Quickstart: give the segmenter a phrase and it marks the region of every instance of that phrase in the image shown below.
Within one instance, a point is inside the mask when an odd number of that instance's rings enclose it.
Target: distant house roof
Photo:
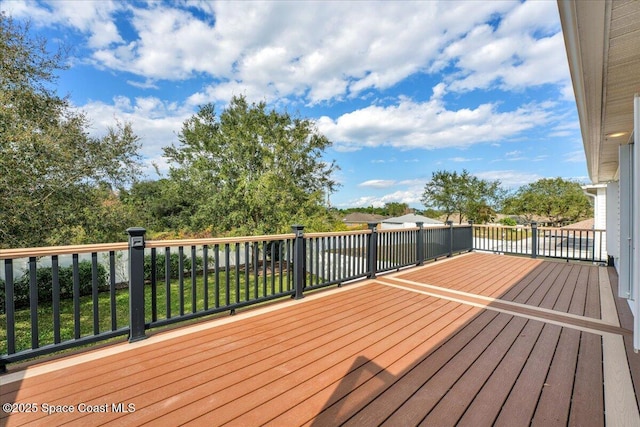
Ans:
[[[564,229],[581,229],[585,230],[586,229],[593,230],[594,228],[594,218],[592,218],[581,221],[562,227]]]
[[[347,215],[343,218],[343,222],[348,223],[364,224],[371,222],[381,222],[385,217],[381,215],[364,213],[358,212],[354,212]]]
[[[423,216],[414,214],[407,214],[399,217],[389,218],[384,220],[383,223],[395,224],[414,223],[421,222],[426,225],[430,224],[431,225],[442,225],[443,222]]]

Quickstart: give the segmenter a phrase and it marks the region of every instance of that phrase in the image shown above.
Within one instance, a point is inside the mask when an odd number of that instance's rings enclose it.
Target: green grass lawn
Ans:
[[[226,272],[212,273],[208,274],[208,308],[221,307],[287,291],[291,285],[287,283],[288,274],[247,275],[243,272]],[[186,274],[182,286],[182,293],[179,280],[173,278],[169,284],[169,304],[171,317],[179,316],[181,311],[181,294],[183,303],[182,309],[185,314],[205,310],[204,280],[202,273],[197,276],[195,282],[195,306],[192,297],[192,281],[190,275]],[[31,319],[29,308],[15,311],[16,352],[31,348]],[[51,303],[41,303],[38,308],[39,345],[43,346],[54,342],[53,320],[54,313]],[[62,342],[74,338],[74,308],[72,299],[60,300],[60,336]],[[91,296],[80,297],[80,337],[93,335],[94,316],[93,311],[93,302]],[[129,324],[129,293],[127,288],[115,291],[115,307],[116,329]],[[100,332],[111,331],[111,297],[109,292],[101,292],[98,299],[98,319]],[[167,319],[167,286],[164,280],[157,282],[156,289],[157,319]],[[0,319],[0,354],[7,354],[7,333],[6,314],[1,314]],[[152,320],[152,286],[148,283],[145,287],[145,315],[147,322]]]

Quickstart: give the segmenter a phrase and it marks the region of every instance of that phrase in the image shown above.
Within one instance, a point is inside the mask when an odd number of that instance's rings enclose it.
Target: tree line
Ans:
[[[267,108],[264,102],[250,103],[242,96],[235,96],[219,114],[212,104],[201,106],[195,114],[184,122],[176,143],[162,150],[171,165],[167,176],[156,180],[141,180],[142,159],[139,139],[129,123],[117,122],[100,138],[89,136],[89,119],[56,92],[56,76],[67,68],[67,52],[63,49],[50,53],[45,39],[31,38],[28,25],[21,25],[0,11],[0,201],[0,248],[124,241],[124,229],[134,225],[143,225],[153,238],[168,238],[268,234],[288,232],[292,223],[304,223],[312,232],[344,229],[339,216],[324,203],[338,185],[333,176],[339,166],[323,157],[332,142],[319,132],[312,120]],[[482,180],[465,171],[461,172],[436,171],[425,187],[422,200],[430,216],[440,213],[453,218],[488,222],[498,211],[542,215],[562,221],[587,215],[589,202],[576,183],[553,180],[534,183],[510,195],[495,181]],[[384,215],[395,216],[409,212],[405,203],[386,204]]]
[[[449,220],[460,222],[471,220],[476,223],[494,222],[498,213],[522,217],[527,223],[540,218],[555,226],[559,226],[579,221],[591,217],[593,208],[590,200],[583,191],[578,182],[561,178],[544,178],[511,191],[504,188],[499,180],[485,180],[472,175],[465,169],[461,173],[442,170],[433,173],[430,181],[426,184],[421,200],[426,207],[437,210]]]

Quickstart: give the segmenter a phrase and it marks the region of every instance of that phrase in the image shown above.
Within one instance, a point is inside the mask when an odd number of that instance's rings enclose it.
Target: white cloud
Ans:
[[[121,77],[136,89],[159,91],[170,81],[195,83],[181,86],[193,88],[175,104],[159,97],[118,96],[115,92],[113,101],[92,101],[82,107],[92,120],[98,134],[116,118],[132,122],[136,133],[142,137],[144,155],[166,169],[160,154],[161,148],[174,142],[184,120],[194,114],[196,106],[209,102],[225,102],[235,95],[244,95],[250,100],[262,100],[278,105],[327,107],[317,122],[320,131],[335,143],[335,149],[344,152],[379,146],[407,149],[465,148],[482,142],[496,147],[540,126],[547,126],[547,137],[579,136],[577,120],[572,116],[570,125],[560,125],[568,116],[559,116],[555,106],[526,97],[528,103],[513,107],[497,99],[477,102],[464,92],[486,89],[516,92],[538,85],[553,84],[560,98],[573,100],[573,96],[555,2],[530,1],[522,2],[223,2],[141,2],[85,1],[17,2],[0,0],[0,7],[18,17],[29,17],[36,26],[49,26],[83,36],[78,39],[92,64]],[[425,86],[406,93],[433,93],[428,101],[402,97],[394,99],[395,91],[383,92],[412,77],[421,82],[425,76],[435,78]],[[368,200],[379,202],[418,199],[424,185]],[[514,171],[497,171],[502,182],[521,182],[538,176]],[[376,188],[389,179],[365,181],[360,186]],[[458,156],[448,159],[457,163],[480,159]],[[575,153],[568,153],[566,161],[585,161]],[[350,109],[346,101],[360,100],[359,108]],[[456,96],[465,108],[448,106]],[[331,111],[342,111],[338,116],[328,117]],[[436,74],[446,69],[445,78]],[[393,159],[372,160],[390,163]]]
[[[550,134],[549,132],[549,137],[558,138],[564,138],[573,135],[580,135],[580,128],[578,119],[572,116],[566,116],[562,117],[560,122],[552,128]]]
[[[549,155],[538,155],[532,159],[533,162],[537,162],[546,161],[549,157]]]
[[[135,87],[143,89],[159,89],[159,86],[153,80],[149,79],[148,79],[143,82],[136,81],[132,80],[127,80],[127,83],[132,86]]]
[[[458,157],[449,158],[448,160],[457,163],[462,163],[466,162],[479,161],[483,159],[481,158],[467,158],[458,156]]]
[[[563,88],[562,92],[568,95],[571,86],[567,61],[556,6],[553,2],[539,2],[529,1],[520,4],[505,14],[497,28],[485,23],[476,26],[468,31],[465,36],[447,46],[434,64],[435,69],[440,70],[452,65],[457,72],[451,73],[448,79],[447,90],[461,92],[495,87],[505,90],[518,90],[528,87],[546,84],[558,84]]]
[[[113,127],[116,121],[132,123],[134,133],[140,137],[141,148],[140,153],[144,158],[144,172],[154,175],[154,164],[158,166],[161,173],[166,173],[168,169],[167,161],[162,156],[162,148],[177,142],[177,135],[181,130],[183,122],[195,112],[188,109],[179,108],[176,104],[164,102],[156,98],[151,97],[131,99],[123,96],[115,97],[112,104],[100,102],[91,102],[81,107],[91,122],[90,131],[94,136],[101,136],[105,134],[108,127]]]
[[[376,207],[383,207],[384,203],[379,198],[372,196],[362,196],[355,199],[349,200],[348,202],[339,204],[339,206],[344,207],[367,207],[371,206]]]
[[[488,85],[499,80],[501,85],[509,88],[568,81],[568,73],[563,49],[556,49],[562,43],[557,16],[549,2],[354,2],[260,2],[124,3],[108,1],[53,1],[45,3],[2,2],[14,14],[31,17],[39,25],[66,26],[82,33],[97,65],[113,70],[130,72],[147,80],[180,80],[206,76],[208,81],[193,98],[194,105],[210,101],[227,101],[232,94],[245,93],[253,99],[270,99],[303,96],[308,104],[356,96],[370,89],[387,89],[412,75],[455,66],[459,72],[456,78],[434,87],[434,98],[441,98],[448,90],[467,90]],[[489,20],[503,17],[496,30],[485,23]],[[128,32],[117,30],[126,19]]]
[[[357,185],[360,187],[383,188],[387,188],[396,185],[396,181],[394,180],[368,180]]]
[[[371,160],[371,163],[377,164],[392,163],[396,162],[398,160],[395,158],[391,158],[389,159],[377,159]]]
[[[423,191],[421,190],[400,190],[393,193],[384,196],[379,199],[384,203],[397,202],[402,203],[406,203],[410,205],[415,205],[420,203],[420,199],[422,195]]]
[[[536,181],[544,177],[535,173],[524,172],[513,170],[495,170],[493,171],[488,171],[473,173],[473,175],[481,179],[494,181],[495,180],[499,180],[502,186],[508,188],[516,188]]]
[[[521,132],[547,123],[550,119],[550,112],[541,105],[526,105],[512,111],[499,112],[497,106],[490,104],[483,104],[474,109],[447,110],[441,101],[435,100],[419,103],[406,99],[402,99],[395,105],[384,107],[374,105],[342,115],[334,120],[326,116],[321,117],[317,122],[319,130],[335,143],[335,148],[340,151],[352,151],[357,148],[387,146],[404,149],[420,148],[425,149],[460,147],[468,147],[477,143],[501,141],[516,136]]]
[[[197,18],[185,10],[152,3],[152,7],[148,9],[131,7],[132,15],[131,24],[137,33],[137,38],[125,41],[115,47],[107,46],[94,52],[93,59],[102,65],[120,71],[127,71],[148,78],[178,80],[189,78],[198,73],[217,75],[229,73],[231,65],[228,60],[215,60],[226,54],[224,44],[219,43],[215,29],[206,22]]]
[[[585,152],[582,150],[578,150],[570,152],[569,152],[564,155],[564,161],[567,162],[575,163],[580,162],[585,162]]]
[[[33,1],[20,2],[4,1],[0,3],[0,8],[17,18],[26,18],[40,26],[65,26],[86,34],[88,48],[100,48],[115,44],[124,42],[113,19],[113,14],[123,9],[125,5],[113,1],[105,0],[96,2],[80,1],[48,1],[41,3]]]
[[[406,203],[411,206],[417,206],[421,205],[420,199],[422,195],[422,190],[400,190],[392,193],[381,196],[363,196],[349,201],[343,206],[360,207],[365,207],[369,206],[378,207],[382,207],[387,203],[397,202],[400,203]]]
[[[426,183],[427,180],[418,178],[419,179],[412,179],[402,180],[397,183],[400,185],[410,187],[414,189],[418,187],[422,189]]]

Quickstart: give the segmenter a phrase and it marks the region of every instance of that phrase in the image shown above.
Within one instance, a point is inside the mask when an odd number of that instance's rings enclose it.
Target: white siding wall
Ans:
[[[606,187],[597,187],[596,202],[594,208],[595,217],[594,218],[594,225],[595,229],[606,229],[607,204],[607,200]]]
[[[606,193],[606,223],[605,225],[607,237],[607,242],[606,249],[608,254],[614,258],[614,265],[618,271],[619,264],[620,220],[619,197],[619,186],[618,182],[612,182],[607,184]]]
[[[605,186],[600,186],[596,188],[596,196],[594,202],[594,229],[599,230],[605,230],[607,225],[606,221],[607,217],[607,194]],[[598,238],[595,242],[596,246],[596,254],[601,251],[606,252],[605,256],[608,254],[607,249],[607,238],[606,233],[601,237],[603,237],[601,242]]]

